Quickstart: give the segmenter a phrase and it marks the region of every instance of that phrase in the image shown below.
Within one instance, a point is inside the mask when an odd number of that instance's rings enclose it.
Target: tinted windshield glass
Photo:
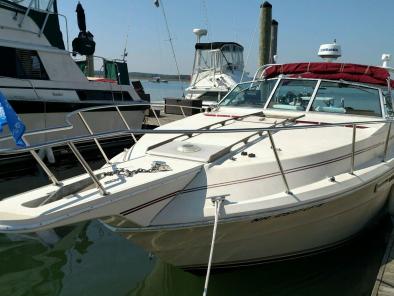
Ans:
[[[257,107],[264,107],[264,106],[272,91],[278,79],[271,79],[269,80],[259,81],[251,83],[250,82],[239,84],[220,102],[220,106],[234,106]]]
[[[381,108],[379,91],[376,89],[352,85],[344,83],[330,82],[322,81],[319,88],[310,111],[348,114],[352,114],[370,116],[381,116]]]
[[[281,109],[290,110],[305,111],[311,98],[317,82],[316,80],[307,80],[283,79],[280,83],[273,96],[269,104],[268,108]]]

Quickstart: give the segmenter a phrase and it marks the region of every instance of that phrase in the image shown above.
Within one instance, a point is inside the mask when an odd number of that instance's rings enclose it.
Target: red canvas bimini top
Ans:
[[[386,69],[374,66],[370,66],[354,64],[321,62],[317,62],[313,63],[297,63],[269,66],[263,73],[263,77],[267,79],[275,77],[281,74],[287,75],[291,77],[310,78],[336,80],[341,80],[387,86],[387,81],[390,77],[389,73]],[[391,87],[394,87],[394,81],[390,80]]]

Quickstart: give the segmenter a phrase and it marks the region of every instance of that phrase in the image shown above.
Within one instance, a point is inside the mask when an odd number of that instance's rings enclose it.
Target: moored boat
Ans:
[[[212,226],[217,225],[213,266],[218,268],[286,258],[314,252],[340,243],[355,235],[383,210],[388,199],[394,178],[394,153],[392,145],[392,108],[390,70],[379,67],[340,63],[297,63],[265,66],[256,76],[254,81],[238,84],[215,108],[160,127],[153,131],[135,130],[124,132],[145,133],[133,147],[112,159],[111,163],[92,173],[80,159],[87,170],[87,174],[64,180],[61,185],[49,185],[0,201],[0,232],[12,233],[40,231],[80,221],[98,218],[111,229],[157,255],[168,262],[186,269],[206,267],[211,246]],[[9,150],[0,153],[15,153]]]
[[[7,98],[9,102],[22,119],[29,131],[64,125],[67,114],[78,109],[113,104],[123,104],[135,102],[141,102],[141,98],[130,84],[126,61],[104,59],[103,65],[105,72],[111,74],[106,77],[111,79],[89,79],[82,70],[86,69],[87,62],[77,64],[72,57],[76,52],[71,53],[68,49],[68,32],[65,32],[67,42],[64,42],[59,18],[65,17],[57,11],[57,1],[43,1],[39,0],[25,1],[13,1],[1,0],[0,5],[1,28],[0,33],[0,59],[2,66],[0,70],[0,90]],[[123,127],[122,123],[112,121],[115,112],[111,111],[105,112],[97,112],[86,114],[92,124],[93,131],[98,132]],[[90,134],[77,117],[74,121],[74,128],[72,132],[65,132],[61,134],[52,133],[46,137],[40,136],[30,138],[31,143],[38,143],[71,136]],[[144,110],[135,109],[123,113],[131,127],[140,128],[144,117]],[[86,39],[76,38],[77,49],[81,50],[86,43]],[[2,142],[1,148],[13,143]],[[90,64],[90,72],[94,72],[94,67]],[[94,49],[89,54],[93,57]],[[86,24],[84,29],[86,34]]]

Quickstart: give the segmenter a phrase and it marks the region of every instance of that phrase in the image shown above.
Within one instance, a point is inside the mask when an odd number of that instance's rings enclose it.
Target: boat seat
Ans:
[[[334,107],[330,106],[326,107],[322,106],[317,106],[315,109],[315,111],[320,112],[337,113],[346,113],[346,109],[341,107]]]
[[[292,110],[301,111],[305,111],[305,109],[300,105],[294,105],[278,104],[274,104],[273,107],[275,109]]]

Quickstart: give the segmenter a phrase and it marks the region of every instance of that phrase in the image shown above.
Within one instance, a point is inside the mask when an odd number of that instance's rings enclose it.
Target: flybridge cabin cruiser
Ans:
[[[68,113],[75,110],[88,107],[121,103],[140,101],[140,97],[129,84],[127,68],[125,71],[127,78],[122,80],[115,74],[115,81],[108,80],[90,81],[77,65],[65,47],[60,29],[56,1],[42,1],[38,0],[24,1],[10,1],[0,0],[0,17],[1,21],[0,38],[0,90],[6,97],[16,112],[20,115],[28,130],[42,129],[65,124],[65,118]],[[93,130],[97,132],[120,127],[113,121],[114,111],[106,112],[102,111],[86,114],[90,121],[94,123]],[[87,134],[87,130],[77,118],[72,132],[66,132],[62,135],[52,134],[50,138],[39,137],[31,138],[32,143],[40,142],[66,136]],[[143,118],[143,110],[134,109],[124,113],[130,125],[135,128],[140,128]],[[122,72],[118,68],[126,65],[118,62],[106,61],[107,68],[116,67],[116,73]]]
[[[134,133],[145,133],[133,147],[119,154],[99,170],[92,172],[77,150],[73,149],[88,173],[8,198],[0,202],[0,232],[9,233],[37,232],[98,217],[109,228],[170,263],[186,269],[196,269],[207,266],[209,253],[212,266],[218,268],[249,264],[307,254],[338,244],[354,236],[382,211],[390,195],[394,173],[394,159],[392,127],[391,81],[388,70],[377,67],[338,63],[300,63],[267,66],[257,75],[256,80],[238,85],[213,110],[191,116],[149,131],[133,130]],[[81,139],[68,139],[70,146]],[[14,153],[20,150],[4,150],[0,153]],[[22,151],[40,147],[32,146]],[[106,135],[94,135],[99,138]]]
[[[206,104],[216,103],[228,93],[241,79],[244,68],[243,53],[244,48],[240,44],[233,42],[222,42],[202,43],[198,42],[195,46],[196,50],[190,86],[186,90],[186,99],[200,99]]]

